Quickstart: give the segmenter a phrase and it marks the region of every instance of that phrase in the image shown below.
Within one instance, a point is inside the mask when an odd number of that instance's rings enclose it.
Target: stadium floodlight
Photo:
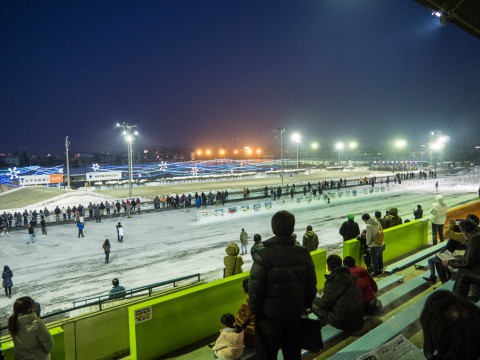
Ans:
[[[133,197],[132,196],[133,170],[133,159],[132,144],[136,135],[139,133],[133,129],[138,125],[132,125],[124,122],[122,123],[116,123],[117,127],[121,127],[123,131],[122,134],[124,135],[124,139],[127,143],[128,155],[129,180],[129,198]]]
[[[394,144],[397,149],[402,149],[406,147],[407,145],[407,141],[404,139],[399,139],[397,140],[396,140]]]

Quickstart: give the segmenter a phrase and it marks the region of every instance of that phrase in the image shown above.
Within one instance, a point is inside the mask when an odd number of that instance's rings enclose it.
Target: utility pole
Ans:
[[[69,147],[70,143],[68,140],[68,136],[67,136],[65,141],[66,153],[66,158],[67,176],[67,187],[69,191],[70,189],[70,180],[69,163]]]
[[[287,129],[283,128],[277,128],[277,129],[280,133],[280,143],[281,161],[281,183],[283,186],[284,182],[284,169],[283,150],[283,132]],[[297,153],[298,155],[298,152]]]

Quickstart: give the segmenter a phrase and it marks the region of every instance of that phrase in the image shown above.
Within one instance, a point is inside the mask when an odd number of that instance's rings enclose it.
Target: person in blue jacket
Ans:
[[[5,293],[8,298],[11,298],[11,290],[13,286],[13,280],[12,282],[13,273],[9,266],[5,265],[4,268],[4,270],[2,274],[2,277],[4,284]]]

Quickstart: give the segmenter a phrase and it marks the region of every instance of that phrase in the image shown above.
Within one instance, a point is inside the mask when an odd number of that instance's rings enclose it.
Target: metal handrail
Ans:
[[[109,294],[103,294],[91,298],[73,301],[73,307],[71,308],[60,310],[50,313],[41,316],[42,319],[48,318],[60,315],[84,308],[89,307],[93,305],[99,305],[99,311],[102,311],[102,304],[108,301],[115,301],[123,298],[123,293],[121,298],[117,298],[113,299],[109,298]],[[198,273],[173,279],[151,284],[127,290],[125,290],[125,296],[132,298],[134,294],[144,291],[148,290],[148,296],[151,297],[154,289],[164,285],[173,284],[174,288],[176,286],[177,282],[188,279],[193,278],[197,278],[197,282],[200,282],[200,273]],[[7,326],[0,327],[0,331],[6,330]],[[81,302],[85,302],[82,304],[76,305]],[[87,302],[91,300],[95,300],[96,301]]]
[[[198,273],[173,279],[151,284],[139,287],[126,290],[123,292],[127,296],[132,297],[134,294],[148,290],[148,296],[151,297],[153,289],[166,285],[171,284],[175,287],[177,282],[188,279],[196,277],[198,282],[200,281],[200,273]],[[86,305],[100,305],[100,309],[102,303],[108,300],[113,300],[110,298],[110,294],[106,294],[102,294],[90,298],[78,300],[73,301],[74,308],[78,307],[77,304],[82,302]]]

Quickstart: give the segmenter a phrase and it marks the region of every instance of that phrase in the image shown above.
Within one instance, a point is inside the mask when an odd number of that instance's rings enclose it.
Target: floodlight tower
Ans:
[[[338,158],[339,164],[337,165],[341,166],[341,151],[344,147],[344,143],[342,142],[337,142],[335,146],[338,151]]]
[[[117,126],[123,129],[123,133],[124,138],[127,143],[128,155],[129,180],[129,198],[133,197],[132,196],[133,169],[133,162],[132,143],[136,135],[138,135],[138,132],[132,130],[138,125],[132,125],[124,122],[121,124],[117,122]]]
[[[297,171],[299,168],[299,143],[301,139],[301,135],[297,133],[296,133],[292,135],[292,140],[296,142],[296,152],[297,158],[296,165]]]

